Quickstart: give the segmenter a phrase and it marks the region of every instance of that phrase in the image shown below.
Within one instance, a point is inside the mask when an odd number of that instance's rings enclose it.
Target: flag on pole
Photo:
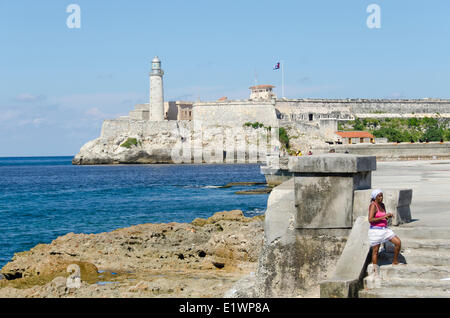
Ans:
[[[276,70],[280,68],[280,62],[277,62],[273,68],[273,70]]]

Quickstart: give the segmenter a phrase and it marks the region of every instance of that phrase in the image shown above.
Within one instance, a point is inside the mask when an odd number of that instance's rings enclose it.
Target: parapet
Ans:
[[[314,173],[314,174],[337,173],[355,173],[372,171],[376,170],[376,156],[370,156],[355,155],[345,154],[331,153],[329,154],[324,154],[312,156],[290,157],[289,160],[288,167],[289,171],[299,174],[309,174]]]

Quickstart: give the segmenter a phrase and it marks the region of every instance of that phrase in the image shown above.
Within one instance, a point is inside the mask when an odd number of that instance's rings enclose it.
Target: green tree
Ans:
[[[285,129],[286,128],[280,127],[279,130],[279,140],[281,144],[285,146],[286,149],[289,149],[289,138],[287,133]]]
[[[365,126],[361,120],[357,117],[355,117],[353,128],[353,129],[357,131],[361,131],[364,130]]]
[[[404,141],[405,141],[402,132],[397,129],[390,127],[383,127],[378,130],[374,131],[374,136],[378,138],[387,138],[389,142]]]
[[[429,126],[426,130],[423,135],[423,139],[427,139],[430,141],[440,141],[441,138],[443,138],[443,129],[437,126]]]

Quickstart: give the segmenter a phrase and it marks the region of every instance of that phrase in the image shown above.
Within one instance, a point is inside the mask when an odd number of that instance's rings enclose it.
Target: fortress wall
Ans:
[[[350,105],[343,103],[329,103],[325,100],[319,100],[312,102],[307,102],[300,100],[296,100],[294,101],[276,101],[276,107],[280,112],[285,113],[301,114],[308,113],[317,113],[326,114],[334,112],[339,112],[350,113],[351,109]]]
[[[184,129],[190,131],[192,127],[192,123],[188,121],[158,121],[136,120],[131,119],[127,117],[122,117],[122,118],[111,120],[104,120],[101,133],[101,138],[104,139],[111,140],[121,135],[128,136],[138,136],[143,137],[155,135],[166,132],[166,133],[179,134],[180,129]]]
[[[172,120],[168,121],[166,120],[164,121],[149,121],[145,122],[145,121],[141,123],[142,127],[142,132],[144,137],[149,136],[162,134],[185,135],[189,132],[189,134],[192,130],[192,123],[189,121],[180,121]]]
[[[296,100],[276,100],[276,107],[281,113],[288,114],[303,114],[307,113],[322,114],[337,112],[357,114],[380,114],[384,113],[389,114],[420,114],[427,115],[439,113],[444,116],[450,116],[450,100],[432,99],[405,99],[401,100],[375,99],[343,99],[339,100],[329,99],[300,99]]]
[[[104,120],[102,127],[100,138],[105,139],[113,139],[117,136],[121,134],[124,134],[129,131],[129,118],[127,117],[123,117],[121,118],[110,120]]]
[[[278,121],[276,115],[275,108],[271,102],[255,102],[246,100],[244,101],[209,102],[199,103],[195,103],[193,106],[193,120],[202,123],[202,125],[209,125],[214,126],[218,125],[232,127],[241,127],[247,122],[257,122],[262,123],[267,126],[278,127]]]

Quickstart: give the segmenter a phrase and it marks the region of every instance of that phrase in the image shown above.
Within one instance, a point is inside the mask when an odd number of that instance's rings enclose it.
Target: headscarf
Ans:
[[[372,191],[371,195],[371,199],[374,200],[375,200],[375,199],[378,195],[378,194],[382,193],[382,190],[380,189],[376,189]]]

